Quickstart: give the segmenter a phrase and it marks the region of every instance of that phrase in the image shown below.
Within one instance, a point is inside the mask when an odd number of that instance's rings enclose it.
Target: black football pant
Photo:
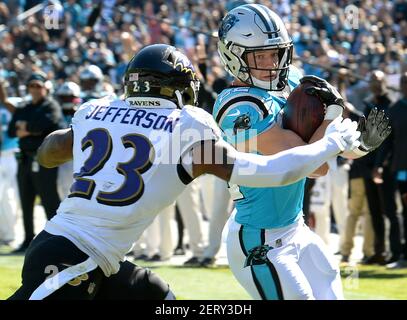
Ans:
[[[390,224],[390,248],[392,256],[396,258],[400,256],[402,250],[400,232],[400,224],[397,215],[397,207],[395,198],[396,186],[396,180],[394,175],[387,166],[386,168],[385,166],[383,174],[383,184],[375,184],[372,179],[364,179],[367,199],[370,213],[371,214],[373,227],[375,234],[375,254],[384,254],[385,250],[385,229],[384,216],[388,217]]]
[[[404,259],[406,259],[407,261],[407,181],[398,181],[398,188],[401,196],[402,204],[402,210],[403,208],[402,215],[403,220],[404,240],[404,245],[403,249]]]
[[[140,300],[163,300],[169,292],[169,286],[148,269],[137,266],[127,261],[121,263],[119,272],[109,277],[105,276],[99,267],[70,281],[44,299],[52,299],[67,300],[74,299],[80,300],[103,299]],[[50,275],[51,271],[56,269],[60,272],[70,266],[75,266],[90,258],[80,250],[70,241],[64,237],[55,235],[42,231],[31,243],[26,253],[22,274],[22,286],[8,299],[13,300],[26,300],[30,298],[32,294],[46,279]]]
[[[18,168],[17,179],[23,215],[23,220],[25,235],[25,244],[28,244],[34,237],[34,219],[33,215],[35,198],[39,195],[47,216],[48,221],[55,215],[60,203],[60,199],[57,190],[57,180],[58,168],[47,169],[34,162],[34,158],[29,156],[25,156],[18,160]]]

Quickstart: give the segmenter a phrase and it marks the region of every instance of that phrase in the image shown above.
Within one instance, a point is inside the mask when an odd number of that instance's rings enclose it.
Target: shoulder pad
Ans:
[[[213,140],[217,141],[222,138],[222,133],[210,114],[201,108],[189,106],[184,106],[180,111],[180,117],[179,126],[177,126],[178,131],[174,131],[175,135],[180,135],[181,149],[180,155],[183,155],[185,151],[189,150],[193,145],[202,141],[209,140]]]
[[[273,103],[273,98],[271,94],[265,90],[254,88],[244,87],[242,88],[231,88],[224,91],[221,96],[219,96],[215,104],[213,114],[214,118],[221,128],[223,130],[234,129],[236,124],[236,120],[242,120],[241,117],[248,117],[251,125],[261,121],[271,114],[275,113]]]
[[[211,115],[203,109],[201,108],[190,106],[184,106],[181,112],[181,123],[184,115],[188,118],[187,122],[191,121],[190,127],[199,130],[210,129],[214,132],[216,136],[221,137],[221,131]]]

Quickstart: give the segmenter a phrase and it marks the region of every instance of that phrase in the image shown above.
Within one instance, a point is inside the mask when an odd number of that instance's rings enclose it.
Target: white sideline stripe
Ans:
[[[41,300],[45,298],[54,292],[59,289],[68,282],[77,277],[88,272],[94,270],[99,266],[89,257],[87,260],[81,263],[67,268],[51,277],[47,278],[32,294],[28,300]],[[53,284],[57,282],[57,285]],[[54,281],[55,277],[57,280]]]

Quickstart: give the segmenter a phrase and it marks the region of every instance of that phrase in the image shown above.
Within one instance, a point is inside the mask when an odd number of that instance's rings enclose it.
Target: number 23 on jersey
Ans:
[[[119,162],[116,167],[117,172],[126,178],[119,188],[111,192],[99,191],[96,196],[96,202],[111,206],[126,206],[134,203],[144,194],[144,183],[141,175],[150,169],[154,160],[154,149],[151,143],[145,136],[138,134],[127,134],[121,138],[122,143],[125,148],[132,148],[134,151],[132,158],[126,162]],[[113,149],[112,138],[106,129],[101,128],[97,128],[88,132],[82,140],[81,148],[84,152],[88,147],[92,148],[89,156],[86,160],[78,173],[74,173],[74,177],[75,181],[71,187],[71,192],[67,197],[80,197],[86,199],[91,199],[95,189],[95,181],[89,178],[102,169],[110,157]]]

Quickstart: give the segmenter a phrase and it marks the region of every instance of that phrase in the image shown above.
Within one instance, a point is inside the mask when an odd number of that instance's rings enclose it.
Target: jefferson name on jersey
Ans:
[[[175,118],[170,118],[165,115],[156,113],[152,110],[135,108],[122,107],[111,105],[98,105],[98,106],[91,108],[89,112],[85,117],[85,119],[90,119],[100,121],[112,122],[140,126],[147,129],[150,128],[157,130],[162,130],[172,132],[176,123],[179,121],[179,117]],[[158,98],[153,100],[146,100],[136,101],[130,104],[146,108],[155,107],[159,107],[161,104]]]

